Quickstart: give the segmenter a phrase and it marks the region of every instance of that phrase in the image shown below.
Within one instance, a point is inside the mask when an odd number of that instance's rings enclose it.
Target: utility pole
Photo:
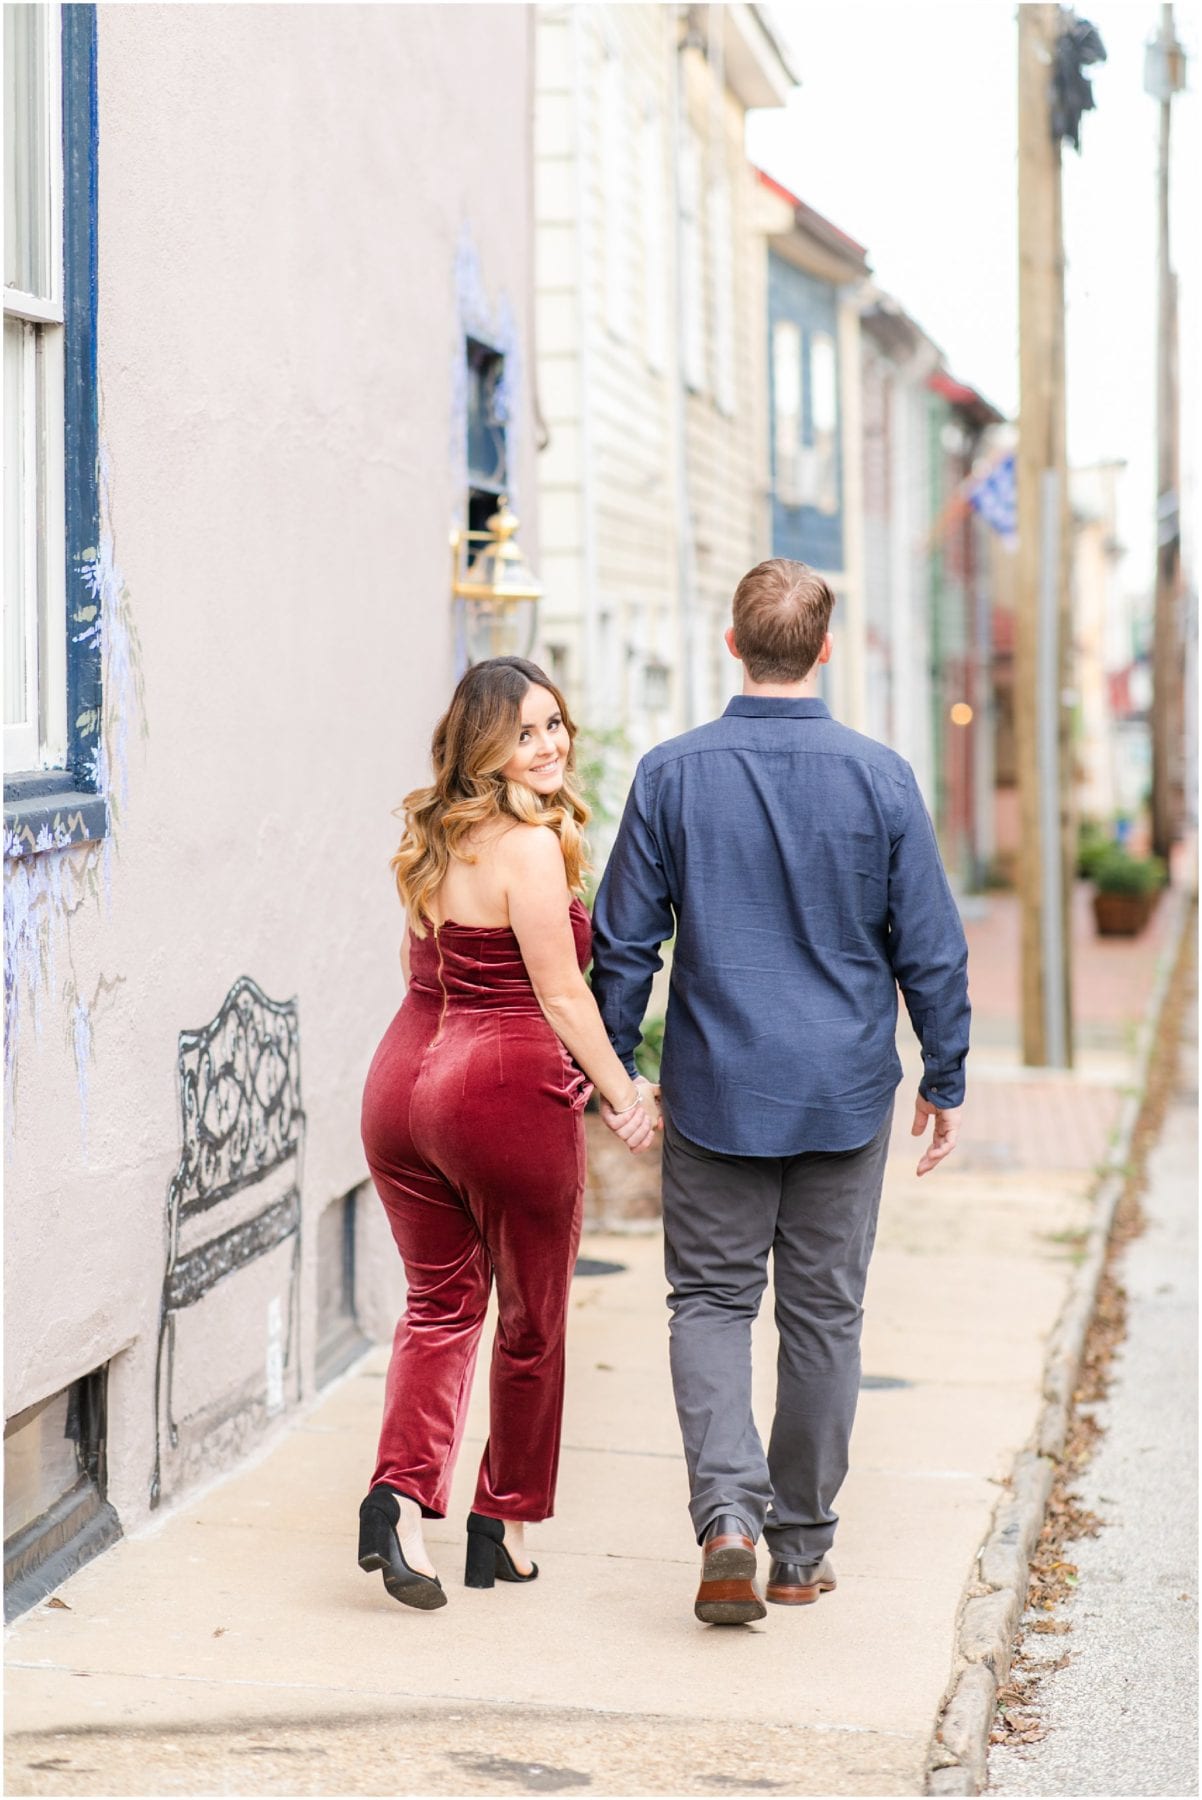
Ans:
[[[1022,1053],[1026,1065],[1072,1067],[1070,913],[1075,853],[1071,780],[1071,712],[1065,704],[1071,656],[1070,537],[1066,449],[1064,351],[1064,270],[1059,139],[1052,126],[1053,77],[1062,20],[1059,4],[1026,3],[1018,7],[1019,87],[1019,227],[1020,431],[1017,468],[1018,516],[1015,711],[1021,840],[1019,863]]]
[[[1175,36],[1172,4],[1164,4],[1158,37],[1147,47],[1144,89],[1160,103],[1159,152],[1157,186],[1158,234],[1157,421],[1157,538],[1153,637],[1152,766],[1152,841],[1154,853],[1167,859],[1179,833],[1183,706],[1183,647],[1179,616],[1180,584],[1179,439],[1176,279],[1171,267],[1169,240],[1170,138],[1172,97],[1185,86],[1185,55]]]

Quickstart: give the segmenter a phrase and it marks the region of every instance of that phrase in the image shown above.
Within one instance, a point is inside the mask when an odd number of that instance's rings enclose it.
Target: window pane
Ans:
[[[26,340],[33,329],[6,317],[4,329],[4,724],[21,724],[27,721],[29,608],[27,586],[26,553],[28,511],[25,485],[32,472],[26,468],[27,415],[25,365]]]
[[[318,1352],[332,1338],[337,1336],[346,1320],[353,1317],[354,1307],[353,1253],[355,1193],[326,1205],[319,1217],[317,1233],[317,1328]]]
[[[814,333],[810,349],[811,419],[815,457],[815,493],[813,502],[823,514],[832,515],[838,510],[838,492],[836,448],[837,406],[837,366],[835,341],[828,333]]]
[[[796,464],[801,438],[801,348],[799,327],[791,321],[781,320],[776,322],[773,333],[773,388],[775,423],[775,445],[778,486],[791,486],[796,480]]]
[[[494,494],[503,492],[507,479],[505,417],[502,386],[505,359],[469,339],[466,352],[468,365],[467,430],[468,475],[470,485]]]
[[[835,431],[837,417],[836,360],[834,340],[828,333],[815,333],[811,341],[810,360],[812,428],[816,435]]]
[[[49,243],[50,203],[50,151],[46,105],[47,81],[46,52],[47,9],[44,5],[4,4],[5,221],[5,284],[50,298]]]

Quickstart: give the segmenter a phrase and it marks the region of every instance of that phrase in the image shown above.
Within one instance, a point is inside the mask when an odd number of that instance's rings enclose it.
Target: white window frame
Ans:
[[[640,179],[643,216],[644,351],[648,365],[654,373],[663,374],[667,364],[667,274],[664,207],[664,135],[662,117],[653,102],[649,102],[642,118],[640,132]]]
[[[733,417],[736,407],[734,262],[733,221],[730,186],[726,170],[721,169],[711,183],[707,198],[708,225],[713,288],[713,327],[712,344],[713,392],[715,403],[724,414]]]
[[[33,9],[44,33],[42,109],[47,128],[41,199],[49,217],[45,218],[48,268],[45,294],[4,286],[4,318],[22,323],[21,383],[22,433],[18,520],[5,520],[6,531],[15,524],[23,539],[23,591],[15,600],[24,613],[26,643],[25,720],[4,727],[4,767],[9,774],[65,767],[67,752],[67,658],[66,653],[63,222],[61,5],[44,0]],[[13,595],[4,595],[5,607],[15,604]],[[3,394],[6,408],[17,397]]]
[[[704,394],[706,381],[706,273],[703,236],[702,197],[703,148],[700,133],[686,121],[681,137],[679,190],[683,327],[683,363],[685,380],[691,391]]]
[[[606,326],[619,339],[627,339],[630,329],[629,206],[626,177],[630,135],[627,126],[627,97],[623,68],[616,54],[610,51],[605,54],[600,82],[602,183],[604,202],[604,282]]]

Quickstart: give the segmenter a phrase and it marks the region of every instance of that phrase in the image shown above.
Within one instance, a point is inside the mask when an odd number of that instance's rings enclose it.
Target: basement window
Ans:
[[[355,1252],[357,1203],[361,1189],[357,1188],[326,1206],[318,1221],[318,1287],[316,1369],[316,1386],[323,1387],[346,1369],[369,1343],[358,1323],[355,1296],[356,1263]]]
[[[28,1609],[121,1535],[118,1517],[106,1498],[105,1425],[107,1366],[93,1372],[15,1416],[5,1426],[4,1550],[5,1560],[5,1616],[7,1621]]]

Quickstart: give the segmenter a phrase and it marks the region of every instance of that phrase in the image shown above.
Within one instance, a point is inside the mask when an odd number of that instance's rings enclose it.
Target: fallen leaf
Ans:
[[[47,1601],[48,1608],[63,1610],[72,1610],[68,1603],[57,1597],[52,1597]]]

